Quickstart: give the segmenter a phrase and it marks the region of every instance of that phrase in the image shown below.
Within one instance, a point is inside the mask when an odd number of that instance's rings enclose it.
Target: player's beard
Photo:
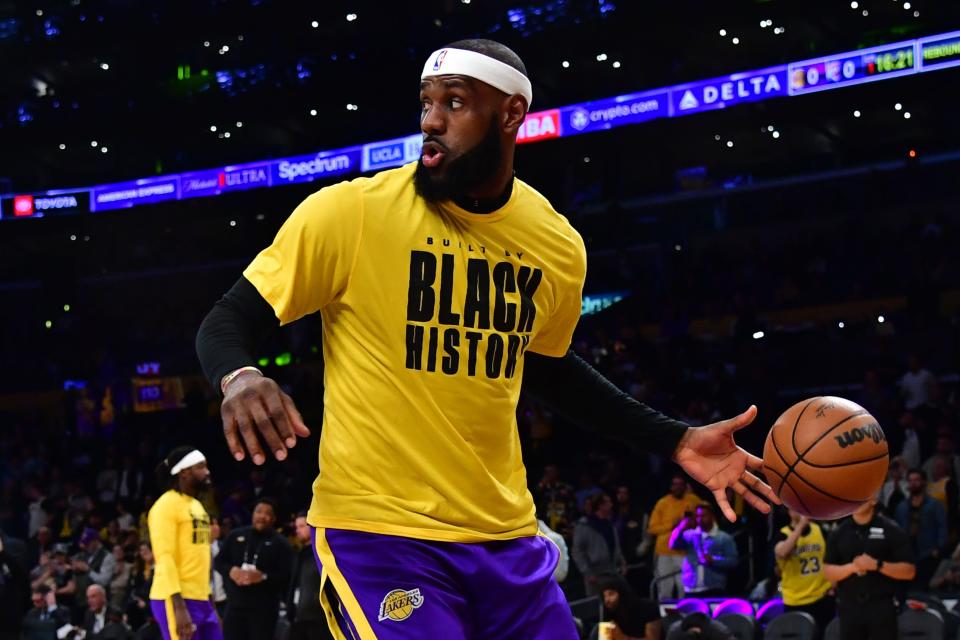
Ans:
[[[482,140],[475,146],[458,157],[446,160],[442,173],[436,173],[423,165],[422,158],[418,161],[414,177],[415,192],[429,202],[434,203],[446,200],[465,199],[469,192],[494,178],[500,169],[502,146],[497,118],[494,114],[487,132]]]

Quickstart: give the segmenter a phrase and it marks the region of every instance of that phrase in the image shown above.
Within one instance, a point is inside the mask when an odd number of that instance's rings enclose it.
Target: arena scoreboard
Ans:
[[[790,96],[852,85],[904,75],[916,73],[918,68],[917,44],[912,41],[863,50],[852,53],[835,55],[794,63],[788,65],[789,89]]]

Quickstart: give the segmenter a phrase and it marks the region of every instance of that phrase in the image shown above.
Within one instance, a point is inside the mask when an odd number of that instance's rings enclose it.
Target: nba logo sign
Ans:
[[[440,70],[442,64],[445,57],[447,53],[447,50],[441,50],[438,54],[436,59],[433,65],[433,70],[436,71]]]

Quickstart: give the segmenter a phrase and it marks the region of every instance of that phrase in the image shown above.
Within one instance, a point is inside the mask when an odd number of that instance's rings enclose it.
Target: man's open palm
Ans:
[[[726,489],[730,487],[744,498],[753,507],[764,513],[771,511],[768,502],[781,503],[770,487],[751,472],[762,469],[762,460],[736,445],[732,434],[752,423],[757,413],[756,406],[752,405],[744,412],[733,418],[697,428],[689,429],[679,444],[674,459],[689,475],[712,491],[718,505],[728,520],[734,522],[737,516],[727,500]]]

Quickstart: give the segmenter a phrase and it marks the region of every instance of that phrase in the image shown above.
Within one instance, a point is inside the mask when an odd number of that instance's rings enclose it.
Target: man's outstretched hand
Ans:
[[[737,519],[725,493],[728,486],[743,497],[746,502],[763,513],[769,513],[770,507],[767,500],[780,505],[780,501],[769,486],[751,472],[762,469],[762,460],[737,446],[734,440],[734,432],[751,424],[757,413],[756,406],[751,405],[746,411],[736,417],[701,427],[688,429],[678,445],[673,457],[686,473],[712,491],[718,505],[727,519],[732,522]]]
[[[228,384],[221,408],[221,414],[226,442],[235,460],[243,460],[247,450],[256,466],[266,462],[266,455],[261,444],[261,440],[278,461],[286,459],[288,450],[296,445],[297,439],[309,436],[310,432],[289,395],[282,391],[276,382],[255,372],[243,372]]]

